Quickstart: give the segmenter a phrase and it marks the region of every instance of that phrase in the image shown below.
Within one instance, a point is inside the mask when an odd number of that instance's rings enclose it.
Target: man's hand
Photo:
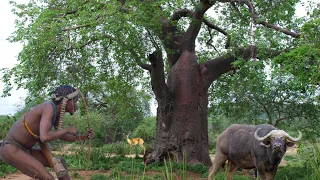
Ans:
[[[78,134],[78,131],[76,127],[75,126],[71,126],[67,128],[65,129],[67,129],[67,133],[75,136]]]
[[[94,133],[92,128],[90,128],[87,133],[84,134],[84,136],[88,139],[93,139],[94,137]]]

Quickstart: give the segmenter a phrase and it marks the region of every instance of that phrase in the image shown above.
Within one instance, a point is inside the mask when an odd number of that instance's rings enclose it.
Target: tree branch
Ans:
[[[85,27],[89,27],[90,25],[91,24],[87,24],[83,25],[71,26],[67,26],[61,31],[67,31],[79,29]]]
[[[214,49],[218,54],[220,57],[220,55],[219,51],[215,48],[215,46],[211,44],[212,39],[213,39],[212,35],[211,30],[212,29],[208,28],[209,36],[210,37],[208,41],[207,40],[206,44],[212,46]]]
[[[206,1],[202,0],[200,4],[198,4],[195,6],[195,10],[189,26],[184,35],[182,44],[183,44],[181,51],[183,51],[187,50],[191,52],[194,52],[195,50],[195,40],[197,37],[199,32],[204,18],[204,13],[213,5],[208,2],[210,1]]]
[[[126,48],[132,55],[133,56],[136,63],[142,68],[146,70],[151,71],[151,65],[143,63],[142,62],[136,52],[131,48]],[[102,40],[96,37],[95,37],[82,44],[79,48],[81,49],[85,47],[90,44],[100,40]],[[109,35],[106,35],[101,38],[105,38],[116,41],[117,42],[120,44],[122,44],[123,47],[126,47],[126,44],[121,40],[119,40],[114,37]],[[76,49],[76,47],[75,46],[71,46],[71,47],[65,50],[66,51],[70,51]]]
[[[260,21],[259,19],[259,15],[257,14],[253,5],[249,0],[245,0],[245,3],[248,7],[251,14],[251,16],[253,20],[256,24],[260,24],[268,28],[275,29],[273,30],[279,31],[287,35],[291,36],[295,38],[299,38],[301,34],[300,33],[296,33],[289,30],[284,29],[280,27],[269,23],[265,21]]]
[[[269,124],[273,125],[272,122],[272,116],[270,112],[267,107],[267,104],[265,104],[261,102],[257,99],[251,94],[250,93],[247,97],[252,101],[255,101],[262,106],[264,110],[267,114],[268,120],[269,120]]]
[[[226,49],[229,48],[231,40],[231,38],[226,31],[222,29],[206,19],[205,17],[203,21],[208,27],[209,28],[214,29],[223,34],[228,37],[227,38],[227,39],[225,47]],[[207,44],[209,44],[208,42],[210,42],[212,39],[211,31],[209,29],[210,39],[208,41]],[[216,49],[215,50],[218,52]]]
[[[204,21],[204,25],[205,23],[209,28],[214,29],[223,34],[226,36],[228,35],[227,32],[216,25],[209,21],[205,18],[204,17],[203,23]]]
[[[151,76],[151,81],[152,89],[155,95],[158,102],[171,93],[168,87],[165,82],[164,67],[164,65],[161,51],[159,50],[157,50],[151,54],[149,54],[148,58],[151,64],[151,68],[150,72]]]
[[[252,58],[256,58],[259,54],[258,49],[256,46],[250,46],[246,48],[242,47],[235,49],[234,51],[221,56],[199,64],[199,69],[202,76],[202,81],[203,81],[206,88],[209,88],[212,82],[218,78],[223,74],[235,69],[232,65],[232,63],[238,59],[248,60]],[[276,56],[282,52],[285,52],[283,51],[278,51],[270,50],[266,52],[265,53],[265,49],[262,53],[268,57],[271,58]],[[287,51],[289,50],[284,50]]]
[[[269,120],[269,124],[273,125],[272,122],[272,118],[271,114],[267,108],[265,104],[263,104],[258,101],[257,102],[261,105],[262,105],[264,110],[267,114]]]
[[[195,12],[191,10],[187,9],[180,9],[176,11],[172,14],[172,15],[170,19],[171,22],[175,22],[179,20],[183,17],[190,17],[194,19],[196,12],[195,10]],[[208,26],[208,28],[214,29],[223,34],[227,36],[227,39],[226,48],[228,48],[230,44],[230,35],[229,37],[226,31],[225,31],[208,20],[206,18],[202,17],[202,22]],[[188,32],[184,34],[186,35],[184,36],[188,36]],[[191,38],[184,38],[182,39],[187,39],[189,40]],[[207,44],[209,44],[210,40],[209,40]],[[190,28],[189,26],[189,32],[190,30],[191,26]],[[192,47],[191,45],[191,47],[189,46],[191,49]],[[191,44],[189,43],[188,43],[189,45]],[[195,23],[190,23],[193,24]],[[211,43],[210,45],[212,46]],[[197,34],[196,35],[197,37]]]
[[[170,21],[177,21],[181,19],[182,17],[193,16],[193,11],[188,9],[180,9],[176,11],[172,14],[172,15],[170,19]]]
[[[274,126],[276,127],[278,124],[279,123],[281,122],[279,121],[283,121],[289,119],[291,117],[281,117],[283,118],[278,118],[276,121]]]
[[[75,9],[70,11],[68,11],[62,14],[60,14],[56,17],[60,18],[64,18],[66,15],[75,14],[78,12],[78,8]],[[86,0],[81,4],[80,5],[79,7],[87,3],[88,2],[90,1]]]

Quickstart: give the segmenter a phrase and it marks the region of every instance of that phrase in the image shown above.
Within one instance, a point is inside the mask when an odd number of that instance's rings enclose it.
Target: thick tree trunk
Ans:
[[[202,163],[207,165],[211,165],[208,149],[208,122],[207,118],[208,104],[208,99],[207,90],[203,85],[198,64],[194,52],[184,51],[177,62],[171,70],[168,80],[168,86],[172,94],[163,99],[158,102],[157,117],[157,128],[154,149],[147,162],[160,161],[168,155],[181,162],[185,159],[188,163]]]

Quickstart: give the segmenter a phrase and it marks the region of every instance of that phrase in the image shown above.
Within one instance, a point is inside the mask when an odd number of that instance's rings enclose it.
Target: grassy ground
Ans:
[[[208,167],[204,166],[200,164],[196,165],[189,165],[182,163],[168,162],[164,164],[153,164],[149,166],[144,166],[142,157],[134,156],[131,158],[124,155],[128,154],[127,149],[124,145],[117,145],[110,145],[98,148],[92,148],[89,162],[87,159],[87,149],[84,147],[75,146],[66,148],[60,148],[62,151],[54,151],[54,155],[64,157],[67,161],[72,179],[78,179],[83,180],[88,179],[92,180],[115,179],[144,179],[148,180],[155,179],[201,179],[206,179],[208,174]],[[284,157],[285,162],[285,166],[279,167],[275,179],[284,180],[302,180],[315,179],[311,176],[312,171],[308,166],[307,162],[304,156],[290,154]],[[0,162],[0,176],[4,177],[7,174],[15,172],[17,171],[13,168]],[[243,176],[241,171],[239,170],[234,178],[236,180],[248,180],[253,178]],[[221,169],[215,178],[219,180],[224,180],[224,169]],[[135,148],[135,152],[139,153],[141,152]]]

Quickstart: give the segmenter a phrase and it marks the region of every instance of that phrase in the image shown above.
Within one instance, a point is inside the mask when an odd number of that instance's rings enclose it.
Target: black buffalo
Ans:
[[[238,168],[247,169],[256,168],[261,179],[262,180],[273,180],[280,162],[286,151],[287,146],[292,146],[300,140],[302,135],[299,130],[299,138],[292,138],[289,134],[270,125],[259,125],[255,126],[251,125],[247,125],[233,124],[220,134],[217,140],[216,151],[212,166],[210,169],[208,179],[212,179],[220,168],[228,159],[226,176],[228,180],[233,178],[233,175]]]

